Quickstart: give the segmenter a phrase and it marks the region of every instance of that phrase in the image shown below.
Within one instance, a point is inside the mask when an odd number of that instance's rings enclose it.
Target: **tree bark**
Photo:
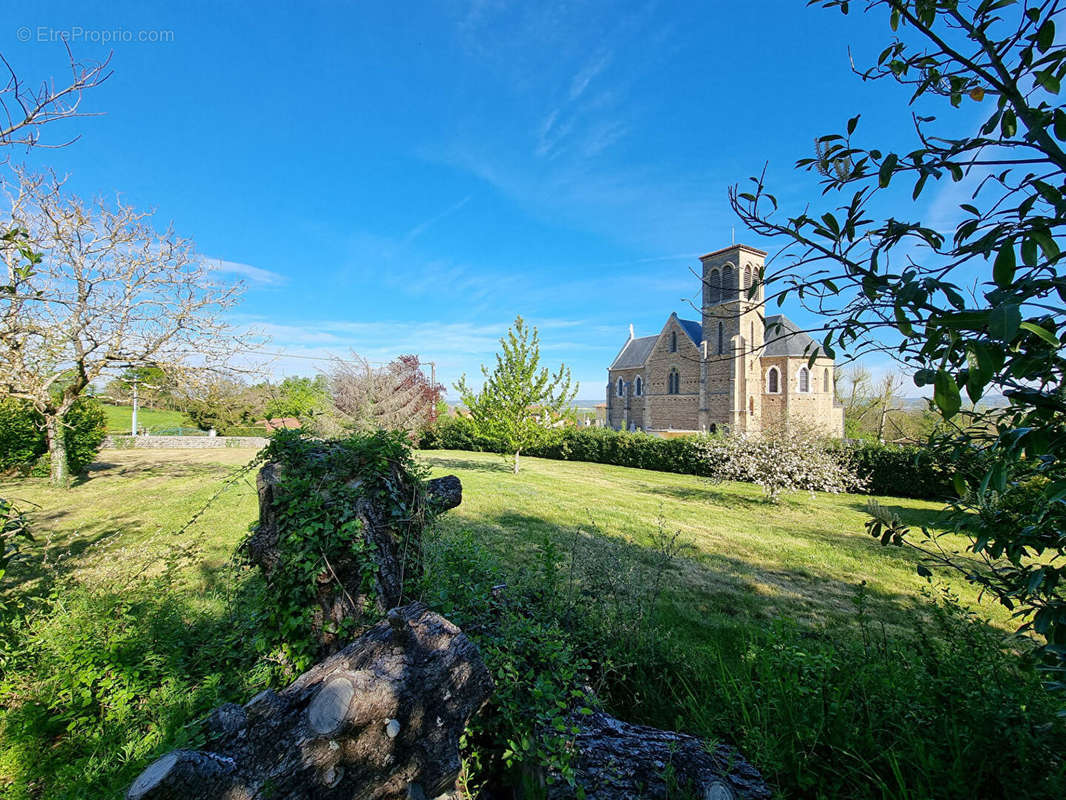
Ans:
[[[680,797],[692,797],[698,800],[770,800],[771,792],[758,771],[733,747],[720,743],[709,749],[709,743],[696,737],[623,722],[600,711],[589,715],[575,714],[572,720],[579,730],[574,742],[576,786],[571,786],[558,774],[552,775],[554,781],[544,787],[546,800],[574,800],[580,796],[588,800],[617,800],[621,799],[662,800]]]
[[[69,483],[69,471],[64,427],[62,417],[56,412],[44,414],[46,435],[50,464],[50,485],[60,488],[66,488]]]
[[[513,474],[518,475],[519,471],[520,461],[519,463],[520,455],[520,450],[516,450],[514,457],[514,461]]]
[[[341,643],[333,631],[340,630],[343,621],[365,617],[367,609],[372,610],[367,625],[401,602],[404,582],[418,575],[420,568],[421,529],[414,523],[402,529],[386,509],[373,498],[359,498],[353,514],[363,523],[361,531],[375,564],[373,585],[369,592],[363,590],[364,576],[362,560],[355,555],[325,561],[318,579],[317,608],[312,621],[313,633],[319,643],[319,658],[335,652]],[[251,561],[260,567],[268,583],[282,555],[280,548],[284,533],[274,506],[282,475],[281,464],[267,463],[261,468],[257,480],[260,520],[257,530],[246,542],[245,547]],[[462,497],[461,483],[455,475],[428,481],[425,501],[430,510],[439,512],[459,505]],[[401,482],[402,476],[396,474],[393,480]]]
[[[468,722],[493,691],[493,682],[476,646],[455,625],[418,603],[390,611],[389,617],[342,650],[310,669],[282,692],[264,691],[242,706],[230,703],[213,710],[206,723],[208,746],[204,751],[176,750],[150,764],[128,790],[127,800],[257,800],[261,798],[307,798],[311,800],[406,800],[437,797],[453,789],[460,770],[459,739]]]

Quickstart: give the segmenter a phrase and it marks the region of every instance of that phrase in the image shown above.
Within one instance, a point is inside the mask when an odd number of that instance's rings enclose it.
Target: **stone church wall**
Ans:
[[[634,424],[639,428],[644,428],[644,411],[645,397],[634,396],[636,376],[641,375],[643,380],[643,370],[639,368],[610,371],[611,382],[608,388],[608,426],[621,429],[624,422],[628,424]],[[617,393],[617,382],[620,377],[626,384],[625,391],[627,396],[619,397]],[[629,412],[627,417],[625,413],[627,407]]]
[[[649,397],[650,413],[647,417],[648,429],[698,430],[698,423],[700,367],[700,348],[695,344],[678,322],[677,318],[672,316],[648,357],[646,364]],[[679,394],[669,395],[668,376],[672,368],[677,368],[680,377]],[[670,351],[671,333],[677,333],[677,352]]]

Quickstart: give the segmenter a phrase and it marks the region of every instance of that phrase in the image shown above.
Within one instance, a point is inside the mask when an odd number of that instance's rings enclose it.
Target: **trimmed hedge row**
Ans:
[[[524,452],[526,455],[566,461],[580,461],[703,476],[710,474],[700,451],[701,436],[689,436],[666,439],[648,434],[623,432],[607,428],[567,428],[549,433],[545,442]],[[834,444],[833,450],[851,458],[860,477],[866,480],[868,494],[923,499],[943,499],[952,493],[952,475],[960,468],[958,464],[923,447],[866,443],[859,445]],[[499,442],[479,434],[472,421],[464,417],[448,417],[422,434],[419,444],[420,449],[442,449],[502,453],[503,449]]]
[[[15,472],[40,477],[48,475],[50,466],[43,418],[25,401],[9,398],[0,400],[0,473]],[[70,475],[80,474],[94,461],[106,435],[106,419],[102,407],[93,398],[79,398],[65,415],[65,438]]]

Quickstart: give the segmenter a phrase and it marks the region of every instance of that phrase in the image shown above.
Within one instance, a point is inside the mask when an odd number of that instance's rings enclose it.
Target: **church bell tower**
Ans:
[[[762,279],[766,255],[764,251],[738,244],[702,256],[702,330],[699,423],[701,430],[720,430],[724,427],[736,431],[757,431],[761,417],[762,377],[759,357],[764,343],[763,287]]]

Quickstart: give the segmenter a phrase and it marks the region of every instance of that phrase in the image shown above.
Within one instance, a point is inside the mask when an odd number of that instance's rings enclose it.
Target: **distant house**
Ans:
[[[758,283],[766,253],[740,244],[702,255],[703,294],[701,320],[685,320],[672,313],[659,334],[637,338],[631,325],[629,338],[609,368],[606,402],[607,424],[615,429],[642,430],[668,435],[680,432],[712,432],[721,429],[754,433],[772,425],[800,419],[838,437],[843,437],[843,409],[834,397],[834,361],[823,354],[816,343],[784,315],[763,316],[763,289]]]
[[[280,429],[297,429],[302,427],[300,420],[294,417],[284,417],[278,418],[266,419],[258,421],[256,425],[266,428],[269,433]]]

